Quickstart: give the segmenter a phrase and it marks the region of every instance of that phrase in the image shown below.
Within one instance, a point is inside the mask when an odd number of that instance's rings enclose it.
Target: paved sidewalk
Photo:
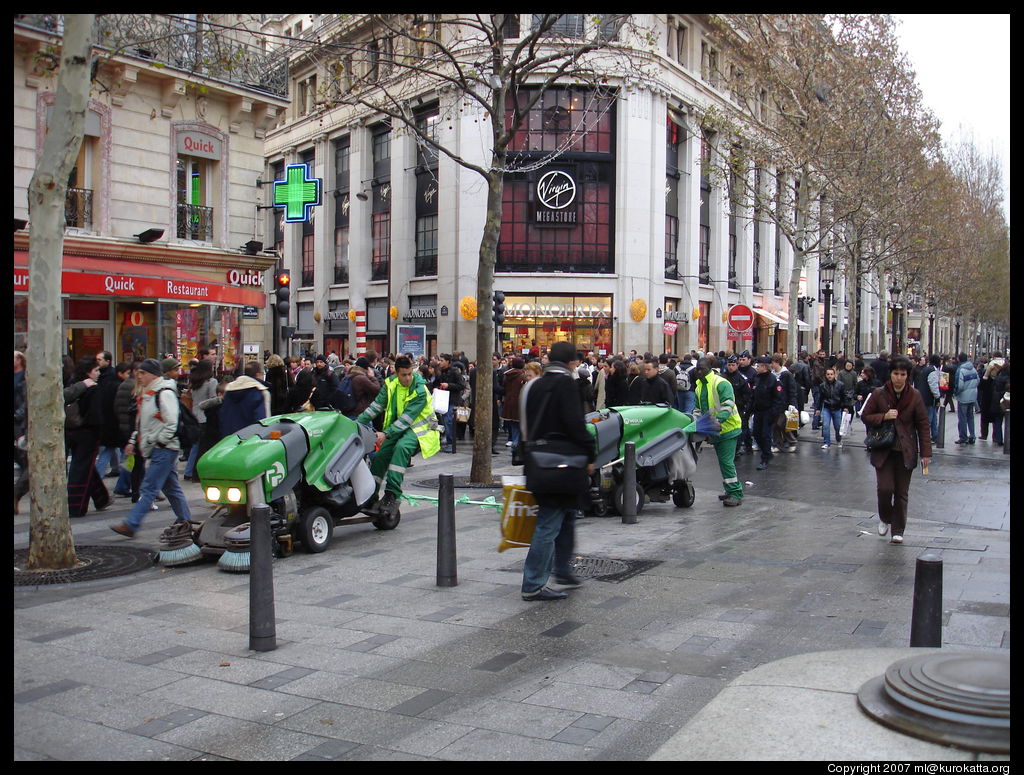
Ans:
[[[213,565],[147,570],[120,579],[14,590],[14,759],[19,760],[643,760],[649,758],[739,676],[774,660],[814,652],[908,646],[915,560],[925,549],[940,553],[944,562],[944,648],[1009,649],[1009,532],[1001,517],[987,525],[955,518],[970,505],[967,480],[983,479],[990,497],[1009,513],[1008,458],[944,454],[931,473],[952,479],[939,502],[923,497],[940,485],[916,475],[906,542],[894,547],[875,534],[871,503],[874,478],[859,449],[821,451],[805,430],[798,454],[776,456],[779,464],[758,480],[751,459],[741,462],[740,475],[753,483],[741,508],[723,509],[714,455],[702,454],[692,509],[647,503],[634,526],[615,518],[578,520],[578,552],[585,557],[648,561],[643,572],[620,581],[591,580],[564,601],[528,604],[518,597],[524,549],[497,553],[500,520],[494,509],[457,505],[458,587],[436,587],[436,506],[403,507],[401,525],[389,533],[364,525],[338,528],[325,554],[297,554],[274,563],[278,649],[264,653],[248,651],[248,576],[221,572]],[[131,505],[121,500],[113,511],[72,521],[77,542],[158,547],[157,536],[173,517],[164,503],[130,543],[108,529]],[[466,451],[414,462],[407,483],[470,470]],[[813,731],[805,731],[799,758],[830,758],[829,751],[814,750]],[[27,546],[28,516],[14,517],[15,548]],[[186,485],[197,519],[205,512],[198,485]],[[496,458],[496,473],[514,473],[506,452]],[[458,490],[476,500],[501,491]],[[921,748],[908,742],[907,758]]]

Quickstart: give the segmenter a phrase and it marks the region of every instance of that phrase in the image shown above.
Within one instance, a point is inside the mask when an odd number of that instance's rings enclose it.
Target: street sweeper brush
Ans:
[[[249,572],[251,560],[250,549],[250,523],[243,523],[224,534],[224,543],[225,549],[218,561],[218,569],[228,572]]]
[[[162,546],[159,555],[159,560],[162,565],[169,567],[184,565],[203,559],[203,555],[199,546],[195,543],[193,531],[195,526],[191,523],[186,521],[177,521],[164,530],[159,539]]]

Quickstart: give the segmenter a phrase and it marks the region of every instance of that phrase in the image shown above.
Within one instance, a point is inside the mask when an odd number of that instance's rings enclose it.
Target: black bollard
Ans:
[[[261,652],[276,650],[276,630],[272,564],[273,556],[270,523],[271,507],[261,503],[252,507],[250,518],[250,629],[249,649]]]
[[[444,587],[457,586],[456,539],[455,528],[454,479],[452,474],[439,474],[436,585]]]
[[[1010,455],[1010,426],[1011,414],[1009,409],[1006,409],[1004,415],[1004,435],[1003,454]]]
[[[942,560],[940,556],[929,551],[917,558],[914,589],[910,643],[910,647],[941,647],[942,633]]]
[[[623,480],[622,484],[623,494],[622,524],[637,524],[637,496],[636,465],[635,442],[626,442],[624,446],[623,475]]]
[[[945,446],[945,422],[947,411],[941,406],[936,410],[939,412],[938,425],[938,435],[935,441],[935,446],[943,450]]]

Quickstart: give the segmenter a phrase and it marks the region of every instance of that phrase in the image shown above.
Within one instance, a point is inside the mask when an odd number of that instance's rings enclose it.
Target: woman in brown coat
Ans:
[[[874,390],[864,405],[861,418],[869,428],[879,426],[887,420],[894,420],[897,433],[896,443],[890,448],[870,451],[869,458],[876,471],[879,514],[878,534],[883,537],[891,529],[891,543],[902,543],[907,519],[907,506],[911,478],[919,457],[926,472],[931,459],[931,446],[930,429],[927,412],[920,394],[909,382],[911,363],[905,356],[895,356],[891,361],[889,379],[883,386]]]
[[[522,387],[525,383],[526,379],[523,369],[525,364],[522,358],[513,357],[510,362],[510,368],[504,372],[503,381],[504,398],[502,404],[501,418],[505,423],[509,439],[506,446],[516,447],[520,440],[520,411],[519,400]]]

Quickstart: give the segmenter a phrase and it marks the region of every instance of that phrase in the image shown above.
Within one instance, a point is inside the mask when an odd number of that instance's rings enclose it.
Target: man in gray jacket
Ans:
[[[143,387],[142,401],[139,409],[136,428],[125,449],[125,455],[138,453],[148,460],[139,498],[124,522],[110,527],[115,533],[132,538],[140,528],[144,516],[149,513],[151,505],[160,491],[164,493],[176,516],[176,522],[191,521],[191,512],[176,473],[176,466],[181,447],[177,437],[178,411],[178,396],[175,380],[163,378],[164,372],[160,362],[154,359],[146,359],[140,365],[137,378]]]
[[[972,362],[966,353],[960,353],[959,358],[960,363],[955,373],[953,388],[957,401],[959,439],[955,443],[959,445],[975,444],[975,423],[974,416],[976,409],[978,390],[980,378]]]

